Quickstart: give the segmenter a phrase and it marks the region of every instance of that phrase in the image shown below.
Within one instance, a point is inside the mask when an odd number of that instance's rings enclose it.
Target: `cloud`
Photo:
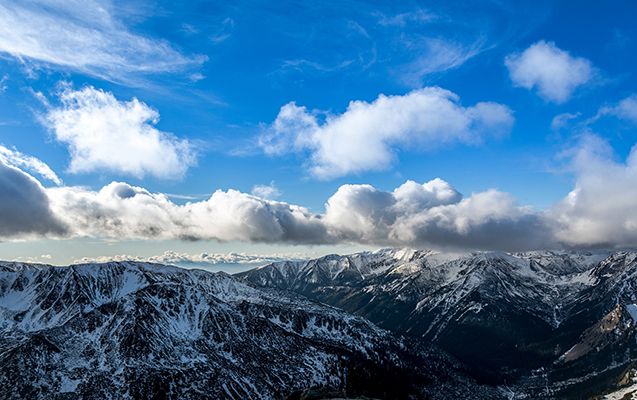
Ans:
[[[173,203],[165,196],[123,183],[114,182],[95,192],[80,188],[52,188],[47,190],[55,214],[69,226],[73,227],[72,235],[116,239],[165,239],[271,242],[297,244],[358,243],[379,245],[442,246],[480,248],[515,249],[539,248],[549,239],[540,216],[529,209],[517,205],[510,195],[491,190],[464,198],[450,185],[439,178],[423,184],[408,181],[391,192],[385,192],[368,185],[343,185],[327,200],[325,214],[315,214],[300,206],[259,198],[232,190],[215,192],[208,200],[180,205]]]
[[[280,191],[272,181],[269,185],[254,185],[251,192],[254,196],[266,199],[274,199],[280,197],[282,193]]]
[[[464,196],[441,178],[422,183],[407,181],[390,192],[369,185],[359,184],[342,185],[326,202],[324,213],[314,213],[301,206],[262,198],[234,190],[216,191],[208,199],[180,204],[172,202],[168,196],[122,182],[113,182],[96,191],[87,188],[63,186],[45,188],[32,176],[0,160],[0,239],[93,237],[114,240],[148,239],[236,241],[317,245],[345,243],[376,245],[516,251],[543,248],[633,247],[637,242],[637,148],[633,148],[626,161],[617,161],[610,146],[596,135],[583,136],[581,143],[567,154],[570,170],[576,175],[576,185],[566,198],[546,210],[540,211],[518,204],[512,195],[492,189]],[[196,258],[171,254],[155,261],[170,262],[170,255],[177,262],[215,262],[216,256]]]
[[[7,89],[8,87],[7,82],[9,78],[8,74],[4,74],[0,79],[0,94],[4,93]]]
[[[592,133],[583,137],[580,142],[570,153],[570,166],[577,178],[575,187],[566,198],[550,210],[550,217],[555,223],[556,240],[573,246],[609,246],[632,247],[637,244],[637,175],[637,147],[633,147],[625,161],[617,161],[612,149],[606,141]]]
[[[2,157],[0,157],[0,238],[15,238],[19,239],[51,235],[62,235],[67,233],[66,228],[54,215],[49,206],[49,200],[44,188],[36,179],[12,165],[8,165]]]
[[[62,180],[57,175],[48,165],[35,157],[26,155],[14,149],[10,149],[4,146],[0,145],[0,161],[7,165],[25,169],[29,171],[34,172],[58,185],[62,185]]]
[[[112,93],[90,87],[79,90],[66,89],[61,93],[59,106],[50,108],[44,120],[57,140],[67,145],[71,156],[69,171],[73,173],[83,173],[104,170],[139,177],[150,175],[162,178],[180,178],[196,162],[195,152],[191,143],[155,128],[160,116],[157,111],[135,98],[129,101],[118,101]]]
[[[311,214],[308,210],[302,207],[259,198],[233,190],[224,191],[218,190],[207,200],[180,205],[173,203],[165,194],[151,193],[145,189],[114,181],[97,192],[78,187],[50,188],[48,193],[54,212],[69,226],[74,228],[73,236],[98,237],[117,239],[165,239],[230,241],[235,240],[263,242],[321,243],[328,239],[319,216]]]
[[[581,115],[580,113],[562,113],[557,115],[552,119],[551,124],[551,131],[558,132],[565,128],[570,126],[574,121],[578,119]]]
[[[38,0],[34,1],[0,1],[0,53],[4,53],[21,60],[27,60],[38,64],[77,71],[100,78],[126,83],[134,82],[138,74],[177,72],[200,64],[206,59],[200,56],[190,57],[182,54],[165,41],[148,38],[131,32],[123,22],[124,16],[118,15],[116,7],[109,1],[86,0],[82,1]]]
[[[378,12],[378,23],[383,26],[391,26],[404,27],[409,24],[419,24],[428,23],[437,20],[439,17],[435,14],[427,10],[420,8],[416,8],[416,9],[392,15],[386,15]]]
[[[96,263],[116,261],[136,261],[175,265],[188,268],[192,268],[232,264],[247,265],[263,265],[274,262],[295,259],[304,259],[298,254],[264,255],[237,253],[207,253],[191,254],[172,251],[167,251],[160,255],[145,257],[126,255],[103,256],[97,257],[86,257],[76,260],[75,263]]]
[[[488,102],[481,102],[469,107],[461,106],[458,95],[437,87],[429,87],[410,92],[401,96],[389,96],[381,95],[371,103],[363,101],[352,101],[345,112],[339,115],[328,115],[321,122],[316,114],[293,102],[284,105],[275,120],[260,137],[259,144],[267,154],[276,155],[292,152],[308,152],[310,156],[308,167],[311,174],[320,179],[330,179],[345,175],[389,168],[395,160],[397,150],[409,148],[428,149],[455,143],[478,144],[488,137],[500,136],[509,132],[514,121],[512,111],[504,105]]]
[[[568,52],[558,48],[553,42],[539,41],[522,52],[508,55],[505,59],[505,64],[508,68],[511,80],[515,86],[537,91],[540,96],[547,100],[557,103],[563,103],[568,100],[577,88],[589,82],[593,78],[594,69],[590,61],[584,58],[571,56]]]
[[[637,95],[632,95],[620,101],[614,106],[610,106],[602,107],[594,119],[596,119],[604,115],[611,115],[624,120],[629,121],[633,123],[637,123]]]
[[[423,78],[429,75],[454,69],[460,67],[469,60],[482,52],[485,46],[483,40],[479,38],[474,43],[462,43],[440,38],[417,38],[404,42],[405,50],[419,55],[415,59],[398,68],[397,71],[401,81],[410,87],[421,87]]]
[[[549,244],[540,234],[544,223],[539,215],[530,209],[518,205],[510,195],[493,190],[475,194],[465,199],[446,182],[439,178],[421,185],[409,180],[392,192],[381,191],[369,185],[344,185],[328,200],[324,219],[330,233],[344,240],[395,245],[505,249],[538,248]]]

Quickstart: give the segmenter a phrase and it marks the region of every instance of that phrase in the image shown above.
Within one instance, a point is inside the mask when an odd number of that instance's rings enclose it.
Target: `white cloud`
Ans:
[[[272,182],[268,185],[256,185],[252,187],[251,193],[255,196],[266,199],[274,199],[280,197],[282,193],[280,191],[276,186],[274,182]]]
[[[174,72],[198,65],[204,61],[204,57],[189,57],[182,54],[165,41],[152,39],[131,32],[125,25],[115,6],[109,0],[73,0],[69,1],[51,0],[26,0],[24,1],[0,1],[0,53],[4,53],[22,60],[74,70],[94,76],[124,83],[133,82],[137,74]]]
[[[594,134],[585,135],[581,142],[571,153],[571,167],[577,177],[575,188],[568,195],[565,199],[550,210],[551,218],[555,223],[556,238],[561,242],[575,246],[624,246],[631,247],[637,245],[637,147],[633,147],[625,162],[616,161],[612,149],[607,142]]]
[[[273,124],[261,135],[259,143],[267,154],[274,155],[290,152],[310,152],[308,166],[312,174],[321,179],[326,179],[373,170],[388,169],[395,160],[397,150],[410,147],[429,149],[452,143],[476,144],[491,136],[499,136],[509,132],[514,120],[511,110],[504,105],[488,102],[482,102],[470,107],[465,107],[460,104],[458,96],[451,92],[437,87],[430,87],[413,91],[403,96],[390,96],[380,95],[374,102],[352,101],[345,112],[339,115],[327,115],[322,123],[315,114],[292,102],[283,106]]]
[[[378,12],[378,23],[383,26],[396,26],[402,28],[409,24],[422,24],[431,22],[440,18],[437,15],[427,10],[420,8],[409,11],[389,16]]]
[[[8,74],[4,74],[0,80],[0,94],[4,93],[6,91],[8,87],[7,82],[9,78]]]
[[[168,239],[229,241],[233,240],[269,242],[321,243],[327,240],[320,218],[302,207],[263,199],[233,190],[224,191],[218,190],[207,200],[179,205],[171,202],[167,196],[123,183],[113,182],[97,192],[77,187],[51,188],[48,192],[52,207],[58,217],[74,228],[73,234],[77,236],[98,237],[117,239],[130,238],[145,239],[149,238]]]
[[[328,201],[324,219],[330,233],[342,240],[395,245],[505,249],[537,248],[550,244],[550,239],[542,236],[544,223],[538,215],[530,209],[517,205],[510,195],[493,190],[475,194],[465,199],[447,183],[438,178],[422,185],[409,181],[397,188],[392,192],[383,192],[369,185],[343,185]]]
[[[357,243],[375,245],[502,250],[519,250],[562,247],[636,246],[637,239],[637,147],[633,148],[626,162],[617,162],[610,146],[597,136],[588,135],[569,155],[571,169],[578,179],[574,190],[562,201],[547,210],[539,211],[518,204],[511,195],[492,189],[464,197],[445,181],[436,179],[423,183],[408,181],[391,191],[384,191],[369,185],[342,185],[326,202],[324,213],[313,213],[301,206],[261,198],[233,190],[215,192],[208,199],[180,204],[172,202],[168,196],[124,183],[114,182],[97,191],[79,187],[44,187],[32,176],[0,160],[0,239],[20,239],[36,237],[92,237],[116,240],[147,239],[240,241],[299,244]],[[159,262],[214,263],[219,257],[170,254],[154,259]],[[248,257],[240,262],[251,262]]]
[[[274,262],[295,259],[301,259],[306,258],[297,254],[263,255],[239,253],[207,253],[191,254],[172,251],[167,251],[160,255],[146,257],[126,255],[125,254],[109,256],[91,257],[86,257],[76,260],[75,263],[87,263],[119,261],[136,261],[175,265],[183,267],[191,268],[222,265],[227,264],[254,265],[263,265]]]
[[[47,164],[32,156],[26,155],[14,149],[10,149],[4,146],[0,145],[0,161],[7,165],[25,169],[29,171],[34,172],[58,185],[62,185],[62,180],[57,175]]]
[[[611,115],[621,119],[629,121],[637,124],[637,95],[632,95],[620,101],[614,106],[610,106],[602,107],[594,119],[596,119],[604,115]]]
[[[398,68],[397,71],[401,81],[410,87],[418,87],[422,86],[423,78],[431,74],[438,73],[458,68],[477,55],[484,50],[484,45],[483,40],[479,39],[472,43],[464,43],[451,41],[447,39],[435,38],[421,38],[419,37],[412,40],[405,41],[404,45],[407,52],[418,55],[415,59]]]
[[[552,131],[557,132],[571,125],[575,120],[582,115],[579,113],[562,113],[557,115],[552,119],[551,123],[551,127]]]
[[[163,178],[178,178],[183,176],[188,168],[194,164],[196,159],[192,145],[185,139],[179,139],[170,134],[156,129],[154,125],[159,121],[159,115],[157,111],[135,98],[129,101],[118,101],[112,93],[89,87],[78,90],[67,89],[60,95],[61,105],[48,110],[45,120],[57,140],[68,145],[71,158],[69,171],[73,173],[91,172],[105,170],[141,177],[147,174]]]
[[[71,236],[118,239],[167,239],[272,242],[307,244],[340,243],[344,242],[387,245],[440,246],[511,249],[537,248],[544,243],[541,238],[548,238],[540,217],[531,210],[518,206],[510,196],[493,190],[476,194],[464,199],[453,187],[438,178],[424,184],[408,181],[391,192],[385,192],[368,185],[343,185],[327,201],[325,214],[313,214],[303,207],[259,198],[232,190],[215,192],[208,200],[180,205],[173,203],[165,196],[123,183],[114,182],[96,192],[80,188],[52,188],[47,190],[55,215],[73,229]]]
[[[557,103],[562,103],[568,100],[576,89],[590,81],[594,74],[594,69],[590,61],[584,58],[571,56],[568,52],[558,48],[553,42],[539,41],[522,52],[508,55],[505,59],[505,64],[509,71],[510,77],[515,86],[537,91],[540,96],[547,100]]]

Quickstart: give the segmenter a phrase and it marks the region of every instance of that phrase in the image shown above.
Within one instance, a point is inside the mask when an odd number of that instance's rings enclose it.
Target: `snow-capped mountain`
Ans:
[[[475,377],[483,382],[518,388],[514,397],[525,398],[529,393],[548,398],[600,394],[624,381],[637,357],[637,338],[633,333],[634,321],[631,317],[637,299],[637,252],[561,252],[543,251],[520,253],[468,253],[450,254],[431,251],[400,249],[386,249],[344,256],[329,256],[304,262],[270,264],[236,276],[254,286],[279,288],[301,294],[310,299],[338,307],[366,318],[382,327],[438,345],[467,365]],[[592,333],[601,330],[609,336],[592,345]],[[581,352],[582,346],[590,347],[585,356],[573,358],[573,352]],[[617,323],[608,325],[609,318]]]
[[[0,262],[0,386],[13,389],[2,391],[1,398],[32,399],[270,399],[355,396],[364,395],[383,398],[499,398],[498,390],[476,386],[445,356],[388,332],[361,318],[289,293],[251,287],[227,275],[144,263],[120,262],[62,267]],[[380,267],[370,266],[367,260],[353,258],[363,273],[372,274]]]

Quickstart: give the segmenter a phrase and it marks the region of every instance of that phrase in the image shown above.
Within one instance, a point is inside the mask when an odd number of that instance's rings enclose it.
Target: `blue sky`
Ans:
[[[631,159],[637,121],[637,77],[634,73],[637,50],[634,2],[467,2],[461,6],[439,2],[242,2],[230,5],[219,2],[81,2],[42,1],[0,2],[0,143],[13,154],[0,161],[39,181],[48,199],[44,206],[63,229],[5,230],[0,258],[51,256],[52,263],[119,254],[148,257],[170,250],[187,252],[320,253],[392,245],[490,248],[634,246],[637,233],[626,217],[634,210],[633,193],[599,195],[634,183]],[[313,233],[298,232],[284,224],[288,216],[274,211],[274,227],[239,214],[234,224],[264,229],[227,235],[208,230],[220,216],[205,214],[192,226],[174,228],[181,216],[165,210],[169,225],[156,225],[141,218],[125,229],[97,226],[98,218],[129,219],[142,214],[125,204],[97,203],[83,216],[75,196],[91,196],[115,181],[167,198],[160,208],[207,201],[213,192],[233,190],[262,199],[259,208],[273,201],[305,209],[302,223]],[[60,178],[57,183],[16,161],[15,152],[37,158]],[[393,191],[408,181],[419,183],[420,197],[401,197]],[[442,192],[423,185],[435,178],[445,180]],[[441,198],[439,194],[451,190],[463,195]],[[3,211],[15,216],[15,201]],[[325,211],[328,198],[333,200],[332,213]],[[623,221],[620,228],[607,226],[612,221]],[[349,103],[355,101],[364,111],[355,111]],[[520,238],[510,243],[503,239],[513,234]],[[580,190],[577,203],[567,197]],[[337,214],[338,205],[350,212]],[[601,187],[610,178],[613,186]]]

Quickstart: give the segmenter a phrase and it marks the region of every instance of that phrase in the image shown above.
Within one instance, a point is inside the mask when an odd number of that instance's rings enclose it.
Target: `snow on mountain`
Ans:
[[[329,391],[339,396],[362,395],[391,398],[425,397],[438,398],[469,398],[483,390],[494,395],[497,391],[477,387],[462,375],[450,360],[419,345],[414,346],[360,317],[289,294],[251,287],[223,273],[212,273],[138,262],[119,262],[58,267],[5,262],[0,265],[0,386],[13,388],[11,398],[120,399],[146,398],[215,399],[257,399],[284,398],[310,389]],[[355,259],[340,264],[349,268],[364,268],[362,261]]]
[[[527,379],[528,387],[545,387],[549,378],[558,390],[542,394],[550,397],[564,391],[591,385],[592,379],[613,364],[606,358],[589,358],[593,364],[588,378],[580,377],[573,361],[551,367],[566,351],[581,340],[586,331],[619,305],[629,321],[633,304],[637,303],[637,253],[600,251],[590,252],[562,251],[538,251],[519,253],[487,252],[447,253],[423,250],[385,249],[377,252],[338,256],[285,265],[285,273],[280,272],[281,262],[235,275],[240,279],[255,286],[275,287],[301,294],[307,298],[335,306],[369,319],[382,327],[436,344],[465,363],[480,381],[498,384]],[[634,361],[614,353],[637,347],[629,341],[611,348],[611,358],[624,360],[620,365],[625,366]],[[617,375],[607,373],[606,385],[614,386]],[[526,378],[542,369],[545,380]],[[353,264],[352,260],[364,260],[368,265]],[[335,273],[330,274],[336,264],[342,267]],[[593,386],[597,389],[604,391],[603,385]]]

